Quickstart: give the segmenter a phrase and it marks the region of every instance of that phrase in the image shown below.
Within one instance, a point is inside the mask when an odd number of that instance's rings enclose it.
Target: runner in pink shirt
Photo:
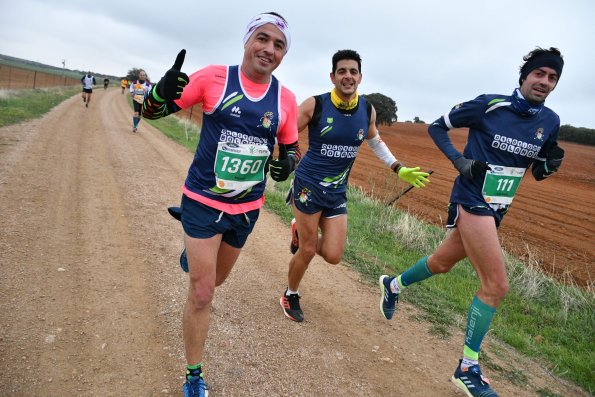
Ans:
[[[244,53],[241,65],[227,66],[208,66],[188,76],[181,72],[186,50],[179,52],[174,65],[151,91],[143,106],[143,116],[149,119],[156,119],[200,103],[204,111],[199,143],[182,190],[180,217],[184,230],[184,248],[180,260],[183,270],[189,272],[189,288],[183,316],[183,333],[187,366],[183,390],[186,397],[208,395],[208,387],[205,383],[202,368],[203,353],[210,322],[210,310],[215,288],[223,283],[231,271],[249,235],[252,231],[264,201],[264,190],[268,171],[275,181],[287,180],[301,157],[297,137],[297,105],[295,95],[281,84],[272,73],[280,64],[291,44],[290,32],[286,20],[277,13],[264,13],[256,16],[248,23],[244,37]],[[274,145],[278,145],[278,159],[272,157]]]

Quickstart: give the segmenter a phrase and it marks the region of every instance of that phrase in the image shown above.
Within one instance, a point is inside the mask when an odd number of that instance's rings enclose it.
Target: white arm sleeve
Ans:
[[[364,140],[366,143],[378,158],[383,162],[390,168],[397,160],[377,133],[373,138]]]

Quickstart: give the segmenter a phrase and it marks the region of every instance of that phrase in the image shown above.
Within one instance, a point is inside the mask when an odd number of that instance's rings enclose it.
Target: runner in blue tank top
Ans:
[[[497,307],[508,292],[508,281],[497,229],[504,215],[511,204],[521,180],[530,166],[534,178],[539,181],[551,176],[561,165],[565,153],[557,144],[560,121],[558,115],[544,105],[545,100],[555,88],[562,73],[564,63],[559,50],[553,47],[547,50],[538,47],[523,58],[524,62],[520,70],[519,87],[510,95],[482,95],[472,100],[455,106],[451,111],[434,122],[428,130],[435,143],[460,173],[455,180],[450,199],[447,225],[448,231],[445,239],[432,255],[424,257],[398,277],[381,276],[379,280],[381,313],[387,319],[392,319],[399,294],[404,288],[437,274],[449,272],[457,262],[467,257],[476,271],[481,283],[469,309],[463,355],[451,380],[469,396],[498,397],[482,373],[478,363],[480,347]],[[453,145],[447,133],[451,128],[465,127],[469,129],[467,144],[462,155]]]
[[[297,130],[297,105],[294,94],[282,85],[271,73],[279,66],[290,46],[290,32],[286,20],[276,13],[263,13],[252,18],[245,30],[243,60],[240,66],[210,65],[195,72],[189,77],[181,71],[186,50],[180,52],[174,65],[151,91],[143,106],[143,115],[147,118],[159,118],[200,103],[203,111],[203,122],[198,146],[182,190],[181,213],[177,213],[184,230],[184,250],[180,258],[182,269],[189,273],[188,292],[183,315],[183,333],[186,361],[186,381],[183,386],[184,397],[204,397],[208,395],[208,388],[204,380],[202,360],[209,327],[211,306],[216,287],[222,284],[230,273],[259,216],[260,207],[264,204],[264,188],[268,170],[275,181],[286,180],[300,158]],[[272,155],[275,143],[279,145],[279,158],[273,159]]]
[[[340,263],[344,251],[347,228],[347,205],[346,189],[349,175],[362,142],[366,141],[377,157],[398,174],[400,178],[416,187],[424,187],[429,173],[419,171],[419,167],[408,168],[399,163],[379,136],[376,124],[376,111],[365,98],[358,96],[357,89],[361,81],[361,59],[358,53],[352,50],[341,50],[333,55],[330,77],[334,87],[331,92],[307,99],[300,105],[298,115],[298,131],[308,127],[309,148],[296,170],[290,197],[295,218],[292,222],[292,238],[290,249],[294,255],[289,263],[288,286],[280,299],[284,314],[293,321],[301,322],[304,318],[299,301],[298,287],[313,257],[318,253],[330,264]],[[318,228],[322,231],[319,237]]]

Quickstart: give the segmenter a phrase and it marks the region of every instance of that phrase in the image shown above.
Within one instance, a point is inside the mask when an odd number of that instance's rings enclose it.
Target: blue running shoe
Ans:
[[[180,265],[183,271],[187,273],[189,272],[188,262],[185,248],[184,248],[181,253],[180,256]]]
[[[390,288],[390,284],[394,277],[390,277],[387,275],[382,275],[379,279],[379,285],[381,294],[380,299],[380,309],[381,313],[385,319],[389,320],[393,317],[398,301],[398,294],[392,292]]]
[[[209,388],[202,377],[196,377],[191,380],[187,380],[183,385],[184,397],[208,397],[209,393]]]
[[[490,387],[489,380],[482,375],[479,365],[475,365],[470,367],[463,371],[460,366],[461,360],[453,376],[451,377],[451,381],[460,389],[465,392],[468,397],[498,397],[498,394]]]

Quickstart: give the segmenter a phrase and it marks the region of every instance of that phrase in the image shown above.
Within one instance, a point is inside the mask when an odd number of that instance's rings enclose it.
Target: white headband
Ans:
[[[286,21],[279,17],[275,15],[267,13],[265,13],[254,16],[248,24],[246,28],[246,32],[243,41],[245,45],[256,29],[265,24],[270,23],[276,27],[284,34],[286,41],[286,45],[285,54],[289,50],[291,42],[289,27]]]

